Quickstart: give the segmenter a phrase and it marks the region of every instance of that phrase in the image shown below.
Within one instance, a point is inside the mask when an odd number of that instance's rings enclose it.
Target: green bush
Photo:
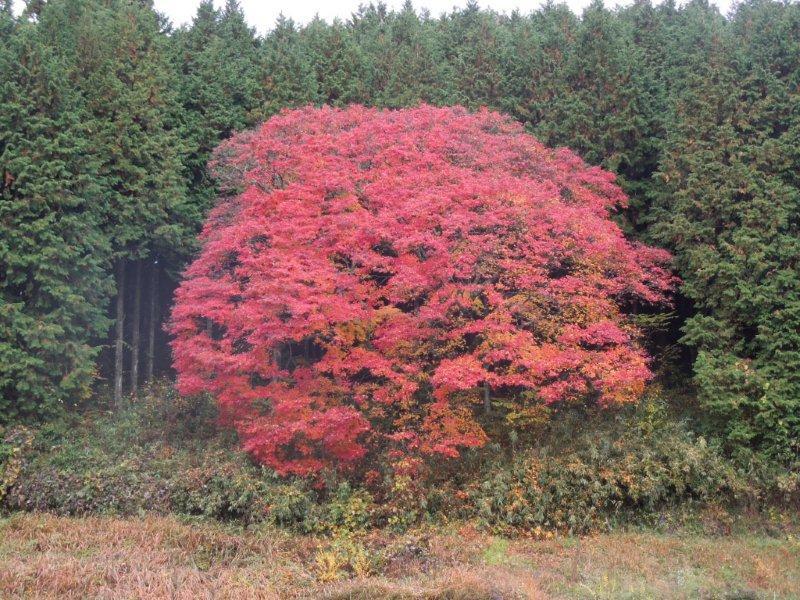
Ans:
[[[683,503],[730,503],[750,496],[754,491],[718,450],[677,422],[669,420],[660,409],[645,405],[635,413],[620,417],[609,425],[586,419],[581,426],[576,419],[561,424],[563,431],[555,435],[554,443],[519,453],[506,468],[499,468],[467,487],[464,515],[476,515],[486,523],[500,528],[558,530],[582,532],[611,527],[618,522],[647,516]],[[568,432],[583,431],[571,437]]]
[[[268,523],[288,528],[301,530],[307,528],[306,522],[313,509],[313,495],[302,482],[296,484],[281,482],[273,475],[260,467],[249,464],[244,464],[241,455],[237,461],[233,456],[225,457],[221,456],[199,467],[180,473],[174,482],[170,502],[172,511],[183,514],[200,516],[221,520],[233,520],[246,524]]]
[[[366,530],[379,522],[378,511],[372,496],[369,492],[363,489],[353,488],[348,482],[341,482],[324,501],[316,504],[313,510],[306,514],[305,528],[310,532],[327,533],[338,535],[345,535]]]
[[[0,445],[0,473],[9,473],[8,485],[4,482],[0,501],[6,510],[36,510],[68,515],[97,513],[136,514],[147,511],[166,512],[241,522],[245,524],[265,522],[301,529],[312,510],[313,495],[306,485],[282,481],[238,451],[236,442],[229,432],[218,427],[213,403],[205,398],[181,399],[166,384],[158,384],[139,400],[113,413],[93,413],[69,417],[46,424],[30,435],[29,444],[14,451],[14,479],[10,480],[12,445],[20,434]]]
[[[50,423],[35,431],[19,428],[5,432],[0,450],[0,504],[6,510],[38,510],[62,514],[166,512],[251,525],[264,524],[347,539],[376,526],[402,530],[423,522],[439,522],[454,519],[478,520],[489,527],[505,531],[558,530],[581,532],[608,528],[627,522],[655,522],[667,511],[680,508],[741,504],[757,508],[767,503],[797,502],[800,497],[800,468],[777,473],[768,462],[751,461],[746,467],[726,461],[721,451],[668,414],[664,403],[654,398],[622,412],[557,410],[532,439],[513,438],[506,447],[498,445],[469,451],[459,463],[375,464],[365,486],[332,480],[321,486],[280,478],[239,451],[235,437],[219,425],[208,399],[178,400],[167,387],[145,395],[140,402],[115,413],[94,413]]]
[[[0,505],[5,500],[8,490],[16,484],[21,473],[24,455],[32,445],[34,436],[30,430],[23,426],[8,428],[7,432],[0,426]]]

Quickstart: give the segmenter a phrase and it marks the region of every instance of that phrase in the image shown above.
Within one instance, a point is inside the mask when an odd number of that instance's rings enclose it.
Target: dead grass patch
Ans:
[[[469,527],[444,531],[420,530],[401,535],[373,532],[357,541],[375,560],[376,569],[370,576],[356,577],[344,570],[336,581],[321,581],[315,567],[315,556],[337,542],[308,536],[296,536],[273,529],[242,530],[211,523],[186,523],[172,517],[146,516],[140,519],[103,517],[69,518],[37,514],[18,514],[0,522],[0,597],[5,599],[168,598],[177,600],[205,598],[237,600],[266,598],[389,599],[642,598],[713,598],[732,597],[797,598],[800,587],[800,544],[796,537],[773,538],[757,535],[710,537],[694,534],[618,533],[579,538],[558,537],[548,540],[508,540],[487,535]]]

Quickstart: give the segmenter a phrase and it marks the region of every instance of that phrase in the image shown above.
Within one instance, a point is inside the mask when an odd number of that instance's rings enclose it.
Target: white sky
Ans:
[[[260,33],[264,33],[272,28],[279,13],[301,24],[309,22],[316,14],[329,21],[336,17],[346,21],[357,8],[362,0],[328,0],[323,2],[312,0],[240,0],[240,4],[244,10],[248,23]],[[190,22],[196,12],[200,0],[154,0],[155,8],[169,17],[176,26]],[[543,3],[539,0],[480,0],[479,5],[483,8],[491,8],[499,12],[510,12],[516,8],[525,13],[535,10]],[[466,4],[467,0],[413,0],[414,7],[418,10],[426,7],[434,17]],[[591,0],[565,0],[575,13],[579,13],[589,4]],[[720,7],[723,14],[727,11],[734,0],[709,0]],[[632,0],[606,0],[607,6],[624,5],[629,4]],[[403,0],[386,0],[388,7],[399,9],[403,5]],[[215,6],[220,7],[224,4],[224,0],[214,0]],[[368,5],[369,0],[363,2]]]

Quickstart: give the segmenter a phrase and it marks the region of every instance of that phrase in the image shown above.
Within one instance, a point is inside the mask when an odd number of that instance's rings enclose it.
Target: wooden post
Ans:
[[[155,323],[156,325],[156,312],[158,292],[158,265],[157,260],[154,260],[151,266],[150,274],[148,336],[146,371],[146,382],[151,383],[153,379],[154,369]]]
[[[135,269],[134,297],[132,330],[131,337],[131,378],[130,383],[132,396],[135,398],[138,392],[140,347],[141,297],[142,261],[137,259]]]
[[[114,407],[119,406],[121,402],[123,391],[123,364],[124,342],[124,304],[125,282],[125,263],[124,259],[120,258],[117,264],[117,288],[116,311],[115,334],[114,391],[113,397]]]

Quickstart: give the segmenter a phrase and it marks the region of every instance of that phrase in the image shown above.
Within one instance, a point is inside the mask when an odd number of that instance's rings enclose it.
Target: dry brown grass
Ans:
[[[556,538],[549,540],[506,540],[490,537],[469,527],[445,531],[417,531],[397,537],[375,532],[357,542],[375,558],[369,576],[355,577],[344,567],[333,581],[321,582],[318,555],[329,552],[336,542],[269,530],[240,531],[209,523],[182,523],[173,518],[149,516],[134,520],[107,517],[63,518],[46,515],[19,514],[0,522],[0,598],[218,599],[299,598],[359,599],[378,598],[482,599],[509,598],[800,598],[800,541],[791,537],[735,536],[711,537],[689,534],[620,533],[582,538]]]

